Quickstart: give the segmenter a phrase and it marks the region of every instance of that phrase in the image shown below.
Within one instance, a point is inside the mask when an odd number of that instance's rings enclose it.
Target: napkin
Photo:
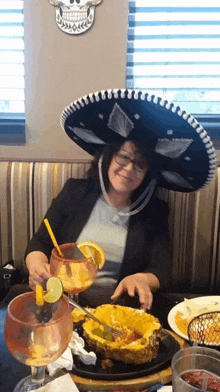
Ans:
[[[57,370],[60,369],[72,370],[73,364],[73,358],[71,350],[68,346],[67,348],[64,352],[56,361],[52,363],[47,365],[47,369],[50,375],[51,376],[53,377]]]
[[[163,386],[160,390],[160,392],[172,392],[172,386]]]
[[[50,382],[45,386],[38,388],[37,391],[38,392],[70,392],[68,391],[75,392],[79,392],[79,391],[72,379],[70,375],[68,373],[63,376],[59,377],[54,380]],[[35,392],[36,392],[36,390],[34,391],[33,390],[29,392]]]
[[[96,362],[97,357],[95,353],[91,351],[92,352],[87,352],[84,348],[85,344],[84,340],[79,335],[77,332],[73,331],[72,335],[71,340],[67,348],[64,352],[56,361],[51,364],[47,365],[47,369],[51,377],[55,374],[58,369],[61,369],[72,370],[73,366],[73,358],[72,354],[77,355],[82,362],[87,365],[93,364],[93,366]]]
[[[91,351],[92,352],[88,352],[84,349],[85,343],[83,339],[84,338],[81,338],[77,332],[73,331],[71,340],[69,344],[70,350],[71,348],[72,352],[74,355],[78,355],[80,360],[85,364],[88,365],[93,364],[91,365],[95,365],[96,361],[97,358],[95,353]]]

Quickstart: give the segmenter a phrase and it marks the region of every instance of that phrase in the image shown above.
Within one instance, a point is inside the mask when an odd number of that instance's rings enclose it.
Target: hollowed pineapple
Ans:
[[[74,324],[75,323],[79,323],[81,324],[88,319],[88,317],[84,311],[78,308],[74,308],[71,313],[72,319]],[[86,307],[85,309],[86,309],[91,313],[93,314],[95,310],[94,308],[90,308]]]
[[[141,310],[131,308],[117,305],[101,305],[95,309],[94,315],[102,321],[124,332],[121,338],[117,338],[113,341],[106,340],[92,332],[98,328],[103,330],[103,328],[91,319],[83,323],[84,335],[88,343],[94,350],[94,351],[103,353],[105,357],[121,361],[127,363],[139,364],[149,362],[156,356],[158,351],[161,333],[161,325],[158,319]]]

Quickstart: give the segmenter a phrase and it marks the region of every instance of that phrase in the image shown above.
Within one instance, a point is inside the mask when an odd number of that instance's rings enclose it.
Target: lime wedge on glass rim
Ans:
[[[59,300],[63,294],[63,286],[61,280],[56,277],[52,277],[50,278],[49,278],[46,284],[46,288],[47,292],[44,296],[44,301],[46,301],[48,303],[53,303]]]

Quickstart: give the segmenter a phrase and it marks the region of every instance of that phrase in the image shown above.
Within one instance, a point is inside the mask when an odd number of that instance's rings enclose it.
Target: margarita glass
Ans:
[[[13,392],[25,392],[37,389],[51,381],[51,377],[45,374],[45,366],[57,360],[67,348],[72,335],[73,323],[68,298],[64,295],[56,302],[52,306],[51,319],[45,323],[39,322],[39,308],[36,304],[36,296],[35,292],[28,292],[18,296],[10,302],[7,310],[4,331],[5,342],[10,352],[19,362],[31,366],[31,375],[20,381],[15,388]]]
[[[98,267],[96,263],[92,257],[85,257],[76,259],[77,249],[77,244],[73,243],[68,243],[59,246],[60,249],[64,257],[60,256],[56,248],[53,249],[50,260],[50,270],[52,275],[58,277],[62,283],[64,291],[67,292],[69,297],[73,299],[77,300],[77,296],[80,292],[84,291],[90,287],[96,278]]]

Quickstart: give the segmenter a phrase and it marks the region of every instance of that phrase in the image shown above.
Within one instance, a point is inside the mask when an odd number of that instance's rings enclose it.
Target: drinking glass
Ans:
[[[195,346],[188,348],[179,350],[173,357],[171,362],[172,372],[172,376],[173,392],[197,392],[214,390],[216,391],[220,391],[220,352],[216,350],[205,347]]]
[[[87,258],[80,255],[77,257],[78,249],[75,243],[67,243],[59,246],[64,256],[64,258],[59,255],[56,248],[53,248],[50,260],[50,270],[52,275],[60,279],[63,285],[64,291],[68,293],[68,296],[78,302],[78,294],[83,291],[84,291],[90,287],[94,281],[96,277],[98,268],[94,260],[90,257]]]
[[[46,365],[51,363],[58,359],[66,349],[71,339],[73,329],[73,325],[68,298],[64,294],[57,303],[51,304],[51,314],[48,322],[39,322],[39,316],[42,308],[36,305],[36,296],[35,292],[28,292],[18,296],[10,302],[7,309],[4,330],[4,334],[5,342],[10,352],[19,362],[31,366],[31,375],[20,381],[15,388],[13,392],[27,392],[38,388],[45,385],[53,379],[49,376],[45,374]]]

